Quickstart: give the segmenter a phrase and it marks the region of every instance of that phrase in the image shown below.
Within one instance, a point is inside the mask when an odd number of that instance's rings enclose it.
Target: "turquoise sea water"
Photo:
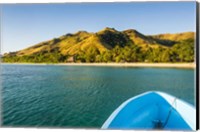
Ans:
[[[86,128],[100,128],[104,122],[115,109],[122,103],[131,97],[149,91],[156,90],[166,92],[194,105],[194,89],[195,85],[194,80],[194,69],[157,68],[144,68],[110,67],[75,66],[35,65],[2,65],[2,99],[2,112],[3,126],[51,127]]]

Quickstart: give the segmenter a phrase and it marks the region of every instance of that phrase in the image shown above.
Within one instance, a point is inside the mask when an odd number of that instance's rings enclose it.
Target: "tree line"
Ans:
[[[123,47],[116,45],[113,49],[104,51],[105,52],[100,52],[97,48],[93,47],[88,48],[86,51],[81,51],[74,55],[65,55],[61,54],[59,51],[49,52],[42,53],[44,52],[42,52],[31,55],[25,56],[21,56],[11,55],[3,56],[2,59],[3,62],[18,62],[39,63],[65,63],[69,62],[69,58],[73,58],[73,62],[85,62],[89,63],[98,62],[118,62],[116,63],[123,62],[152,62],[156,63],[161,62],[194,62],[194,41],[193,39],[189,39],[177,43],[174,45],[170,47],[165,47],[159,46],[152,48],[152,46],[150,46],[142,47],[134,44],[130,45],[127,45]]]

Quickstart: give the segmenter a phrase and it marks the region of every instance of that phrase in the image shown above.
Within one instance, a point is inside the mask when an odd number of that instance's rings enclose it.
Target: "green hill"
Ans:
[[[64,62],[190,62],[194,61],[194,32],[189,32],[174,34],[163,34],[147,36],[133,29],[129,29],[124,31],[118,31],[113,28],[108,28],[108,27],[96,33],[91,33],[84,31],[78,31],[77,33],[71,34],[70,33],[54,39],[46,41],[40,43],[24,49],[14,52],[7,53],[3,55],[2,60],[4,62],[32,62],[36,63],[45,62],[51,63]]]

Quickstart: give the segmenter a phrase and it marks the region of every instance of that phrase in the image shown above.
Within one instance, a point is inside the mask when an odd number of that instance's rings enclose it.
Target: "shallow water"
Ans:
[[[51,127],[67,127],[90,128],[100,128],[104,122],[115,109],[122,103],[129,98],[147,91],[156,90],[166,92],[183,100],[194,105],[195,104],[194,99],[194,69],[157,68],[142,68],[112,67],[78,66],[28,65],[2,65],[2,112],[3,126]]]

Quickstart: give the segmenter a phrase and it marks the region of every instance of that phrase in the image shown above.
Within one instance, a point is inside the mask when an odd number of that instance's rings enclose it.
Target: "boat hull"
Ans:
[[[102,129],[154,129],[175,130],[195,130],[196,128],[195,124],[196,118],[196,111],[194,107],[187,103],[172,96],[165,93],[159,92],[148,92],[141,95],[132,98],[126,101],[115,110],[102,126]]]

